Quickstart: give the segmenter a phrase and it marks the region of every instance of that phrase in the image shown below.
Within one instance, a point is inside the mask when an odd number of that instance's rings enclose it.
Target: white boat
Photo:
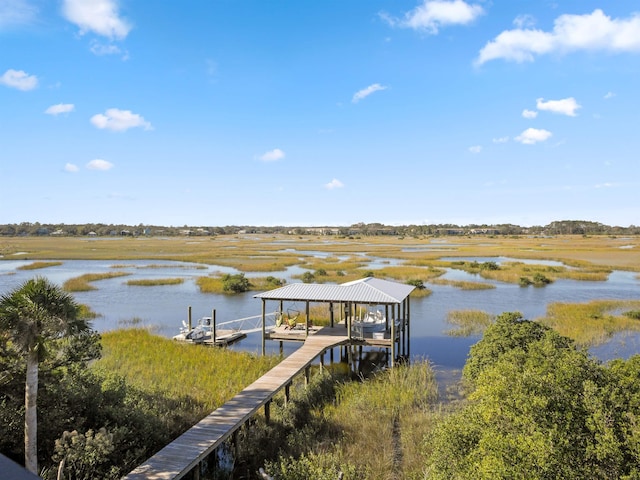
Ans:
[[[367,333],[382,332],[386,330],[386,318],[382,311],[378,310],[373,311],[367,311],[363,317],[355,319],[353,323],[354,328],[358,329],[362,329],[362,333]]]
[[[188,325],[185,321],[182,322],[183,326],[180,330],[179,334],[173,337],[174,340],[189,341],[201,341],[205,339],[205,337],[210,337],[212,333],[212,317],[202,317],[195,326],[190,329]]]

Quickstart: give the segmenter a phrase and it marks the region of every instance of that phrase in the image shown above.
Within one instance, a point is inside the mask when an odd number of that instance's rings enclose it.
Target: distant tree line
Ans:
[[[468,225],[442,224],[389,226],[379,223],[358,223],[348,226],[329,226],[307,227],[285,226],[251,226],[241,225],[219,226],[179,226],[107,224],[100,223],[78,224],[55,224],[23,222],[18,224],[0,224],[0,236],[96,236],[100,237],[113,236],[204,236],[250,234],[328,235],[334,235],[347,237],[360,236],[378,236],[389,235],[393,236],[454,235],[615,235],[640,235],[640,226],[630,225],[625,227],[606,225],[598,222],[578,220],[551,221],[548,225],[524,227],[512,224],[472,224]]]

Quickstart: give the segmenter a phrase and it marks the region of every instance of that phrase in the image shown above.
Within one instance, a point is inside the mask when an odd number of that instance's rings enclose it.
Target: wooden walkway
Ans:
[[[312,364],[315,359],[328,349],[348,343],[348,338],[344,329],[337,331],[327,327],[308,337],[302,346],[283,360],[275,367],[226,403],[210,414],[190,429],[124,477],[125,480],[179,479],[188,473],[243,425],[262,407],[269,403],[276,394],[292,382],[295,377]]]

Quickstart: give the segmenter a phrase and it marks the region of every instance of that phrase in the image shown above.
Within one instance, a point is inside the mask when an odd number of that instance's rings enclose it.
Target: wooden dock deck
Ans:
[[[271,401],[274,396],[293,381],[295,377],[312,364],[315,359],[327,350],[347,343],[348,339],[345,330],[322,329],[307,338],[302,346],[283,360],[276,366],[226,403],[214,411],[190,429],[124,477],[124,480],[151,480],[180,479],[194,468],[225,441],[261,408]]]

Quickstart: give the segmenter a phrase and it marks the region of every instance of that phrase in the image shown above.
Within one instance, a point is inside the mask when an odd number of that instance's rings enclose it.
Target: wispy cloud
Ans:
[[[615,93],[610,91],[611,92],[606,93],[603,98],[608,100],[616,96],[616,94]]]
[[[476,18],[484,13],[483,8],[479,5],[473,5],[461,0],[424,0],[423,3],[407,13],[401,19],[395,18],[384,12],[379,16],[392,26],[395,26],[423,31],[436,35],[442,27],[453,25],[465,25],[473,22]]]
[[[545,141],[553,135],[550,131],[543,129],[528,128],[515,138],[515,140],[523,144],[533,144]]]
[[[60,104],[53,105],[47,108],[44,113],[47,114],[56,116],[60,114],[72,112],[75,108],[73,104],[64,104],[60,103]]]
[[[64,0],[62,8],[63,15],[67,20],[80,28],[80,35],[90,32],[111,39],[117,39],[121,40],[125,38],[133,27],[126,20],[120,17],[118,0]]]
[[[343,188],[344,184],[339,180],[335,178],[330,181],[330,182],[325,184],[324,187],[329,190],[330,190],[338,188]]]
[[[0,3],[0,30],[9,27],[29,24],[34,21],[38,13],[38,9],[25,0],[3,0]]]
[[[140,127],[150,131],[152,128],[151,124],[138,114],[135,114],[128,110],[122,110],[115,108],[110,109],[106,110],[105,114],[97,114],[90,118],[90,122],[99,129],[106,129],[114,131],[125,131],[131,128]]]
[[[352,102],[356,103],[374,93],[380,91],[387,89],[388,87],[375,83],[365,88],[360,90],[353,95]]]
[[[527,119],[534,119],[537,117],[538,113],[538,112],[526,109],[524,109],[521,116]]]
[[[476,145],[468,148],[469,152],[476,154],[480,153],[481,152],[483,147],[480,145]]]
[[[21,70],[8,69],[0,78],[0,84],[13,88],[24,91],[32,90],[36,88],[38,84],[38,78],[34,75],[30,75]]]
[[[542,98],[537,99],[537,105],[538,110],[548,111],[569,116],[576,116],[576,110],[580,109],[581,107],[573,97],[563,99],[559,100],[552,100],[546,101]]]
[[[274,149],[266,152],[259,156],[258,159],[264,162],[272,162],[280,160],[285,158],[285,152],[278,148]]]
[[[600,8],[589,14],[579,15],[568,14],[562,15],[555,20],[553,30],[549,32],[537,29],[521,28],[503,31],[493,40],[488,42],[480,51],[475,64],[480,65],[492,60],[501,59],[509,61],[521,62],[534,61],[536,56],[554,53],[564,53],[581,50],[590,51],[602,51],[615,53],[626,52],[640,52],[640,14],[634,14],[626,19],[613,19],[605,14]]]
[[[91,170],[107,171],[114,167],[114,166],[111,162],[101,159],[94,159],[87,164],[86,167]]]
[[[79,171],[79,167],[77,165],[70,163],[66,163],[64,169],[67,172],[74,173]]]
[[[95,40],[91,42],[90,50],[93,54],[97,56],[118,55],[122,54],[122,59],[128,59],[128,52],[125,51],[123,52],[120,47],[112,43],[108,44],[104,44]]]
[[[509,137],[507,136],[503,136],[505,137],[501,137],[493,138],[492,142],[496,144],[500,144],[509,142]]]

